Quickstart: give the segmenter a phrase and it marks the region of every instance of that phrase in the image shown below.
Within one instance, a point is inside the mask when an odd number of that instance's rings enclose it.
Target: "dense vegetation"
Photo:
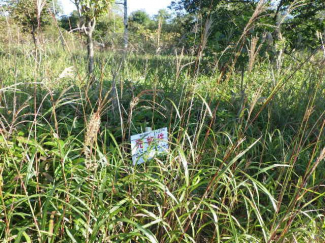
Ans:
[[[232,1],[184,0],[173,2],[169,10],[161,10],[157,16],[151,17],[141,10],[129,15],[129,46],[124,48],[123,11],[111,1],[98,0],[77,1],[83,9],[82,15],[77,11],[68,16],[58,17],[59,8],[56,1],[37,1],[36,10],[32,0],[17,1],[11,0],[1,5],[0,28],[0,242],[231,242],[325,242],[325,131],[325,94],[324,1]],[[159,128],[169,127],[169,152],[139,165],[132,166],[130,136],[144,131],[145,127]],[[89,41],[94,42],[94,70],[89,70]],[[99,12],[87,7],[87,2],[100,4]],[[91,40],[84,25],[89,22],[92,26]]]

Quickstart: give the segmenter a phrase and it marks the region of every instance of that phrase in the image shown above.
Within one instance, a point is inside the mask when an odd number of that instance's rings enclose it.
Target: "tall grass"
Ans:
[[[88,85],[83,52],[74,48],[70,42],[68,52],[53,44],[45,45],[40,53],[16,43],[5,53],[1,54],[0,118],[0,238],[2,242],[325,242],[324,198],[325,194],[323,173],[325,152],[324,119],[325,106],[324,95],[325,84],[321,53],[294,53],[295,62],[289,55],[284,57],[280,71],[269,59],[252,61],[249,74],[231,72],[224,82],[217,83],[220,78],[220,72],[210,73],[204,71],[204,59],[200,60],[201,70],[193,79],[191,70],[196,57],[147,56],[129,55],[125,60],[117,53],[103,53],[97,57],[97,65],[92,87]],[[129,135],[141,132],[147,126],[154,128],[169,127],[170,152],[141,165],[131,166]]]

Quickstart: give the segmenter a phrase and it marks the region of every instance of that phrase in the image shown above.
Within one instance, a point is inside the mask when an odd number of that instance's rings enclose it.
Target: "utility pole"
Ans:
[[[126,51],[128,47],[128,17],[127,0],[124,0],[124,5],[123,3],[124,7],[124,51]]]
[[[118,4],[123,5],[124,9],[124,34],[123,38],[124,42],[124,52],[125,54],[128,47],[128,7],[127,0],[124,0],[124,2],[116,2],[116,4]]]

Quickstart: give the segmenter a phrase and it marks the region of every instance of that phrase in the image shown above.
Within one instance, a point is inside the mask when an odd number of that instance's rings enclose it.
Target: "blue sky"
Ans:
[[[129,13],[130,13],[137,10],[145,10],[148,14],[153,15],[157,14],[158,10],[165,8],[167,8],[170,4],[172,0],[128,0],[128,9]],[[64,11],[65,14],[68,14],[75,9],[74,5],[73,4],[70,0],[60,0],[62,4]],[[124,0],[118,0],[117,1],[121,2]]]

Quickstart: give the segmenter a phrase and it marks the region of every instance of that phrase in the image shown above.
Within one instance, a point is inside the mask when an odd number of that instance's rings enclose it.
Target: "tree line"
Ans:
[[[40,31],[56,23],[62,31],[84,36],[84,42],[88,52],[88,70],[91,74],[94,69],[94,45],[99,45],[108,49],[116,49],[156,54],[173,54],[177,51],[190,55],[197,55],[218,60],[218,64],[223,68],[223,64],[235,59],[236,65],[247,62],[255,56],[257,51],[260,55],[277,56],[279,52],[290,52],[303,49],[313,50],[320,47],[325,31],[325,1],[321,0],[200,0],[183,0],[173,1],[168,9],[163,9],[153,16],[149,16],[146,12],[141,10],[127,14],[127,0],[120,1],[106,0],[72,0],[77,9],[67,16],[60,15],[61,7],[57,0],[5,0],[1,6],[2,10],[1,19],[8,18],[24,32],[31,36],[36,48],[39,44],[38,36]]]

